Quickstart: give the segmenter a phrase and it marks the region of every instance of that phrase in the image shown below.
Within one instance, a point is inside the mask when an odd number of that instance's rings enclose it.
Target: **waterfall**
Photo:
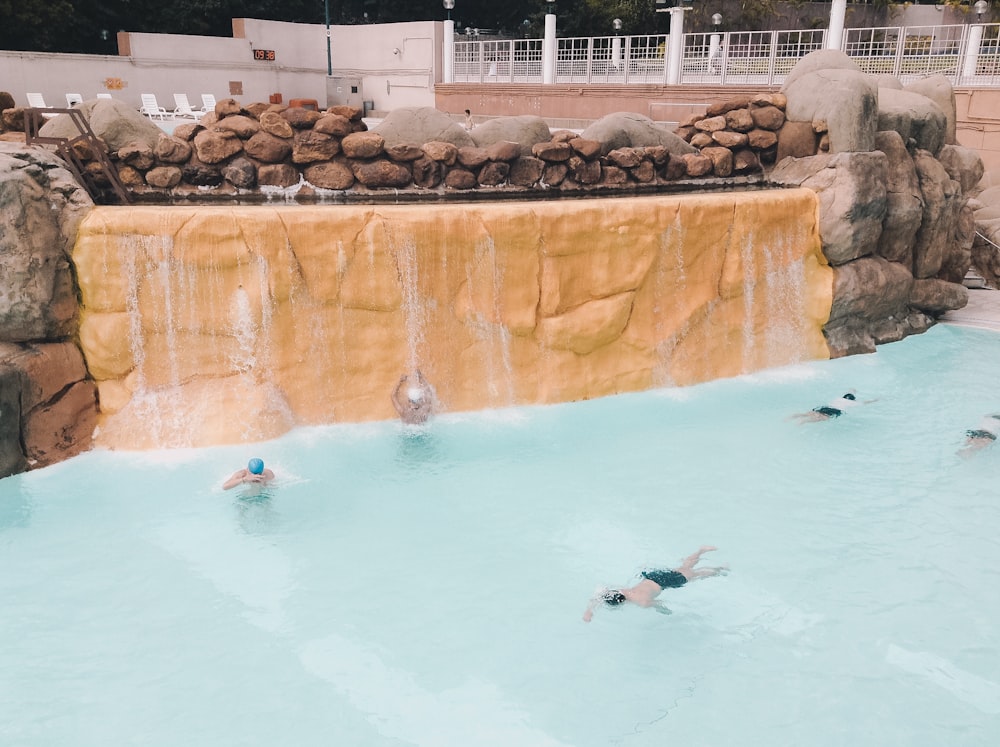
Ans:
[[[677,386],[828,355],[822,332],[832,296],[831,273],[820,251],[814,194],[806,189],[706,195],[625,197],[582,200],[386,206],[305,206],[96,208],[83,223],[73,257],[82,289],[81,346],[101,394],[100,443],[118,448],[231,443],[277,436],[295,425],[394,418],[389,396],[402,372],[420,367],[449,411],[583,399],[665,385]]]

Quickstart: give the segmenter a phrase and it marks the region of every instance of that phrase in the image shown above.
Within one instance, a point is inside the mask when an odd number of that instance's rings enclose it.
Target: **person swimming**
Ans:
[[[260,458],[254,457],[249,460],[247,467],[236,472],[223,484],[223,489],[228,490],[238,485],[247,483],[258,484],[265,484],[273,480],[275,476],[273,472],[265,467],[264,462]]]
[[[404,423],[417,425],[425,423],[432,415],[436,406],[434,390],[418,368],[412,377],[405,374],[401,377],[391,396],[391,400],[400,418]]]
[[[965,431],[966,441],[963,447],[959,452],[960,455],[965,455],[979,450],[993,443],[1000,435],[1000,413],[994,413],[983,418],[978,428]]]
[[[725,574],[729,571],[727,566],[695,568],[703,554],[718,549],[712,546],[703,546],[696,552],[684,559],[678,569],[649,569],[641,572],[641,581],[632,587],[616,589],[605,588],[600,590],[590,602],[583,615],[584,622],[590,622],[597,606],[618,607],[626,603],[632,603],[642,607],[652,607],[665,614],[670,614],[670,610],[657,599],[658,595],[667,588],[679,588],[692,581]]]
[[[801,423],[808,422],[818,422],[837,418],[843,415],[848,409],[875,401],[871,399],[864,403],[858,401],[855,390],[850,390],[826,405],[814,408],[809,412],[796,414],[789,417]]]

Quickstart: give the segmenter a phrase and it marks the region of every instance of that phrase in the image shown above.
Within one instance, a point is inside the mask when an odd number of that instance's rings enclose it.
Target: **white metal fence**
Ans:
[[[1000,24],[973,24],[969,25],[845,29],[842,48],[866,73],[891,75],[906,81],[942,73],[956,86],[1000,86]],[[780,85],[795,63],[808,53],[825,47],[827,29],[796,31],[769,31],[684,34],[679,83],[684,84],[733,84]],[[554,83],[667,84],[668,35],[632,35],[624,37],[558,38]],[[454,81],[460,83],[542,83],[543,39],[454,42]]]

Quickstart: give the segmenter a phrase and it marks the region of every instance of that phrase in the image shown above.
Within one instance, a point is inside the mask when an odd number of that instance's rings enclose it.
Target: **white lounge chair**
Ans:
[[[29,107],[39,109],[46,109],[51,108],[45,103],[43,95],[40,93],[27,93],[26,96],[28,101]],[[55,114],[47,113],[42,112],[42,116],[47,119],[56,116]]]
[[[152,119],[158,119],[165,120],[169,114],[166,109],[158,105],[156,98],[154,94],[141,94],[141,102],[140,113]]]
[[[112,99],[112,95],[108,93],[97,93],[96,96],[97,99]]]
[[[203,111],[207,112],[214,111],[216,106],[216,99],[214,95],[210,94],[203,94],[201,95],[203,106]]]
[[[83,102],[83,98],[81,94],[77,93],[68,93],[64,95],[66,96],[67,107],[71,108],[72,107]]]
[[[190,104],[187,95],[174,93],[175,108],[172,115],[179,117],[191,117],[197,120],[201,118],[207,112],[199,110],[194,110]]]

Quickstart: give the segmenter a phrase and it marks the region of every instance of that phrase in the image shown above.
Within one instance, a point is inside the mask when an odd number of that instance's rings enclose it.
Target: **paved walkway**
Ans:
[[[1000,331],[1000,291],[987,289],[969,289],[969,304],[961,309],[947,312],[938,320],[943,323],[988,329]]]

